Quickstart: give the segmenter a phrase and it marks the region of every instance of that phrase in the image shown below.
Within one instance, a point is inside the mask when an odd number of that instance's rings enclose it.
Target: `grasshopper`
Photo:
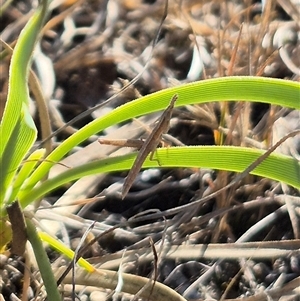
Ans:
[[[169,128],[170,121],[175,103],[179,96],[176,93],[172,98],[168,106],[158,120],[158,122],[145,141],[138,141],[140,142],[132,145],[135,146],[140,146],[139,152],[125,180],[122,191],[121,195],[123,200],[125,198],[130,189],[146,158],[150,153],[150,159],[152,159],[154,152],[158,145],[160,141],[163,134],[166,134]],[[111,142],[100,139],[99,140],[100,143],[111,144],[115,144],[114,141]],[[131,146],[131,144],[127,145],[126,141],[120,141],[120,144],[116,143],[117,145],[124,146]]]

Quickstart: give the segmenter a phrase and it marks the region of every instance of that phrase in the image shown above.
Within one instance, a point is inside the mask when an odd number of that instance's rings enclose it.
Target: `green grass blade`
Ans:
[[[1,139],[0,144],[0,206],[4,203],[5,196],[7,196],[10,185],[19,165],[36,139],[37,131],[28,108],[29,94],[27,84],[28,73],[31,60],[32,53],[39,33],[45,18],[47,10],[47,0],[44,0],[33,16],[28,22],[20,34],[18,41],[13,52],[10,66],[8,96],[0,126],[0,135]]]
[[[155,167],[178,167],[205,168],[241,172],[265,152],[260,150],[242,147],[224,146],[188,146],[186,147],[174,147],[157,149],[155,156],[159,161],[160,165],[154,160],[147,158],[143,166],[144,168]],[[21,206],[25,207],[34,200],[39,198],[54,189],[62,185],[86,176],[100,173],[126,170],[131,167],[137,153],[128,155],[95,161],[67,170],[56,177],[43,183],[38,187],[32,190],[29,188],[21,193],[19,197]],[[251,173],[251,174],[269,178],[277,181],[281,181],[300,189],[300,162],[290,157],[273,153],[256,168]]]
[[[16,124],[12,133],[4,149],[1,159],[1,171],[0,194],[2,203],[5,200],[6,203],[13,201],[11,192],[11,183],[23,159],[28,152],[28,151],[35,141],[37,132],[35,128],[30,127],[24,120],[22,117],[21,117]],[[5,214],[5,211],[2,213]]]
[[[299,83],[285,80],[259,77],[241,76],[239,77],[228,77],[205,80],[170,88],[148,95],[119,107],[102,117],[93,121],[84,127],[67,139],[56,149],[48,156],[47,160],[54,162],[60,161],[64,155],[89,137],[112,125],[119,123],[132,118],[164,109],[168,106],[171,98],[174,94],[178,94],[179,98],[175,106],[181,106],[191,104],[197,104],[214,101],[244,101],[261,102],[278,105],[291,108],[300,109],[299,95],[300,91]],[[30,189],[34,187],[39,180],[49,171],[51,165],[42,163],[30,178],[28,183]]]
[[[23,162],[23,164],[20,170],[17,174],[14,181],[12,188],[12,192],[7,202],[11,202],[16,199],[17,195],[29,176],[32,172],[41,159],[43,158],[45,153],[45,149],[39,149],[31,154],[26,161],[27,162]]]
[[[62,254],[63,254],[68,258],[72,260],[73,260],[75,253],[75,252],[68,248],[61,242],[56,238],[54,238],[46,233],[44,232],[38,232],[38,234],[42,241],[46,242],[47,243],[53,248],[55,249]],[[96,269],[83,258],[82,257],[77,260],[78,265],[85,269],[89,272],[94,272],[95,270]]]

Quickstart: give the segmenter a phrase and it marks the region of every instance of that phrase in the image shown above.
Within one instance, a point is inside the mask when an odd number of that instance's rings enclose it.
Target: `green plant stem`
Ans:
[[[28,239],[32,246],[38,265],[45,286],[49,301],[56,301],[61,300],[61,297],[57,287],[56,281],[54,277],[48,257],[44,249],[42,242],[39,237],[37,233],[36,229],[34,225],[30,219],[26,218],[26,222]]]

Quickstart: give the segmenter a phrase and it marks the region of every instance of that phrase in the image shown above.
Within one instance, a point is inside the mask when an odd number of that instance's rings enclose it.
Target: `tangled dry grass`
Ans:
[[[56,236],[73,249],[77,247],[87,227],[96,221],[87,241],[101,235],[83,256],[96,266],[110,270],[119,270],[137,276],[130,281],[137,283],[141,276],[163,283],[177,292],[187,300],[299,300],[300,272],[299,191],[269,180],[250,176],[236,188],[200,206],[192,212],[181,212],[170,217],[127,222],[141,212],[164,211],[196,200],[227,184],[234,175],[210,170],[187,170],[152,170],[142,172],[128,196],[122,203],[117,193],[125,174],[101,175],[81,179],[68,187],[64,187],[42,201],[34,216],[42,228]],[[98,105],[133,80],[137,81],[105,107],[97,110],[64,129],[53,140],[54,147],[82,126],[108,110],[137,97],[177,84],[207,78],[234,75],[259,75],[300,81],[300,56],[299,29],[300,9],[297,1],[288,0],[266,1],[265,6],[259,1],[192,0],[182,1],[169,0],[166,11],[166,1],[119,0],[61,1],[56,0],[51,3],[51,14],[44,28],[42,41],[34,56],[34,70],[38,76],[48,105],[52,129],[56,130],[87,109]],[[265,140],[271,143],[272,137],[282,137],[285,124],[288,131],[299,126],[299,113],[260,104],[231,109],[233,117],[236,110],[243,110],[236,124],[239,135],[232,137],[231,145],[252,144],[263,148]],[[221,126],[226,134],[229,122],[220,125],[219,106],[189,107],[175,111],[171,124],[170,134],[185,144],[214,144],[219,138],[215,130]],[[1,297],[5,300],[45,300],[45,293],[41,286],[39,273],[28,250],[24,258],[1,256]],[[1,39],[12,45],[32,12],[32,3],[25,0],[12,3],[1,16]],[[117,293],[109,287],[99,285],[99,279],[88,280],[78,272],[75,281],[79,300],[146,300],[142,293],[133,295]],[[87,143],[61,163],[70,166],[113,154],[116,150],[110,147],[98,146],[94,136]],[[133,123],[110,129],[105,135],[117,138],[140,138],[142,130],[140,124]],[[7,92],[9,56],[1,59],[1,85],[0,106],[3,110]],[[54,270],[61,271],[68,264],[63,258],[49,248],[49,254]],[[64,300],[69,300],[72,289],[72,277],[68,276],[63,284]],[[291,150],[299,158],[298,143],[295,139],[294,144],[280,150],[285,153]],[[32,112],[40,126],[39,110],[33,99]],[[59,173],[62,166],[53,167],[49,178]],[[152,300],[158,300],[154,292],[150,290]],[[152,117],[141,122],[149,124]]]

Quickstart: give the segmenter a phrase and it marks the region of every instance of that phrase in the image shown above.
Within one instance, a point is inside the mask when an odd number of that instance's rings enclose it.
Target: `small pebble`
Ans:
[[[280,258],[276,259],[273,265],[274,270],[279,272],[280,273],[287,273],[288,271],[288,267],[287,263],[284,259]]]
[[[3,269],[5,265],[7,262],[7,256],[6,256],[2,254],[0,254],[0,269]]]
[[[269,274],[270,270],[267,266],[267,265],[262,262],[258,263],[253,266],[253,272],[256,278],[259,282],[262,282],[268,274]]]
[[[81,296],[80,294],[80,301],[89,301],[90,300],[88,296],[86,294],[82,294]]]
[[[27,299],[30,300],[34,298],[34,294],[33,290],[31,286],[29,286],[27,290]]]
[[[148,182],[155,178],[157,178],[161,176],[161,171],[159,169],[153,168],[152,169],[148,169],[142,172],[141,175],[141,180],[145,182]]]

